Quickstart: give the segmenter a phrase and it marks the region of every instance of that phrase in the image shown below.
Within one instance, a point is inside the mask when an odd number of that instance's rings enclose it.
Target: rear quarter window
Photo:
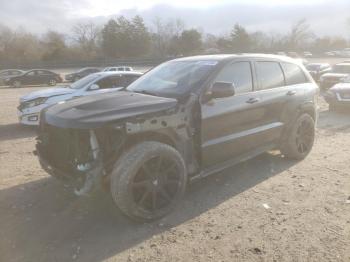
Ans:
[[[293,85],[300,84],[308,82],[308,81],[302,69],[297,65],[290,63],[281,63],[285,76],[286,81],[286,85]]]

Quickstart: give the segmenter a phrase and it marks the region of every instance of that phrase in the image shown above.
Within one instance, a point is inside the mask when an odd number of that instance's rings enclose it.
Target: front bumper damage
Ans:
[[[105,175],[104,162],[103,164],[102,154],[98,140],[96,134],[94,130],[89,130],[89,158],[88,156],[89,161],[84,162],[77,158],[75,158],[75,163],[71,171],[65,170],[64,171],[60,168],[54,166],[50,160],[50,154],[46,154],[45,150],[43,149],[42,142],[37,144],[35,153],[38,157],[40,165],[47,173],[56,178],[63,181],[68,182],[74,186],[74,193],[79,196],[86,195],[94,190],[95,185],[101,183],[101,178]],[[67,144],[73,141],[65,141]]]

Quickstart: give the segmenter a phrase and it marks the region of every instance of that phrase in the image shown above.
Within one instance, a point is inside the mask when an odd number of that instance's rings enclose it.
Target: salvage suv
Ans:
[[[109,190],[116,204],[123,213],[136,220],[151,220],[159,218],[171,212],[184,194],[188,183],[218,172],[226,168],[270,150],[279,149],[285,157],[301,160],[307,156],[313,146],[315,131],[317,86],[305,68],[294,60],[286,57],[267,55],[228,55],[202,56],[177,59],[158,66],[134,82],[123,91],[80,98],[50,107],[42,112],[36,152],[43,168],[54,177],[71,180],[75,187],[74,191],[78,195],[85,195],[99,185]]]

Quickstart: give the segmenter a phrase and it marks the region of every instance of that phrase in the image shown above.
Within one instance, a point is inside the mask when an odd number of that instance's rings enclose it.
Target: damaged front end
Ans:
[[[69,102],[73,105],[57,105],[42,113],[39,134],[37,141],[37,154],[44,170],[53,176],[62,180],[70,181],[74,186],[76,195],[85,195],[92,191],[97,184],[108,185],[110,175],[116,162],[127,149],[140,142],[152,140],[168,144],[176,148],[184,158],[189,173],[195,173],[199,166],[199,143],[196,128],[200,125],[193,120],[201,118],[196,115],[195,105],[198,98],[192,94],[184,103],[177,103],[172,99],[156,98],[142,95],[144,106],[138,109],[135,105],[140,106],[140,99],[136,100],[138,104],[132,103],[133,107],[129,109],[127,115],[123,112],[115,110],[115,105],[111,104],[111,108],[104,113],[101,119],[110,121],[97,122],[96,114],[87,115],[98,106],[100,110],[108,103],[102,103],[94,107],[90,111],[75,101]],[[138,95],[132,93],[126,97],[132,98]],[[74,114],[79,114],[76,119],[84,119],[74,121]],[[61,112],[70,112],[63,118]],[[152,103],[147,103],[150,98]]]
[[[92,191],[96,185],[102,183],[103,179],[111,168],[115,159],[111,159],[110,156],[117,155],[116,152],[122,143],[122,134],[119,130],[103,128],[93,130],[75,129],[60,128],[43,123],[40,128],[39,135],[37,139],[36,151],[42,168],[48,173],[54,177],[68,182],[74,186],[74,191],[76,195],[85,195]]]

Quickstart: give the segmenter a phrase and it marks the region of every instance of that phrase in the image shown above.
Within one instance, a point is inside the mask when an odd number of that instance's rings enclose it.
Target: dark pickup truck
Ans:
[[[136,220],[151,220],[159,218],[171,212],[183,196],[188,183],[218,172],[233,165],[273,149],[280,149],[285,157],[301,160],[307,156],[313,147],[316,116],[316,98],[319,89],[312,78],[303,66],[286,57],[248,54],[250,55],[223,55],[188,57],[167,62],[150,71],[133,83],[123,91],[80,98],[47,108],[42,114],[36,152],[44,169],[54,177],[71,180],[75,185],[75,194],[80,195],[88,194],[96,185],[102,185],[110,191],[115,202],[123,213]]]

